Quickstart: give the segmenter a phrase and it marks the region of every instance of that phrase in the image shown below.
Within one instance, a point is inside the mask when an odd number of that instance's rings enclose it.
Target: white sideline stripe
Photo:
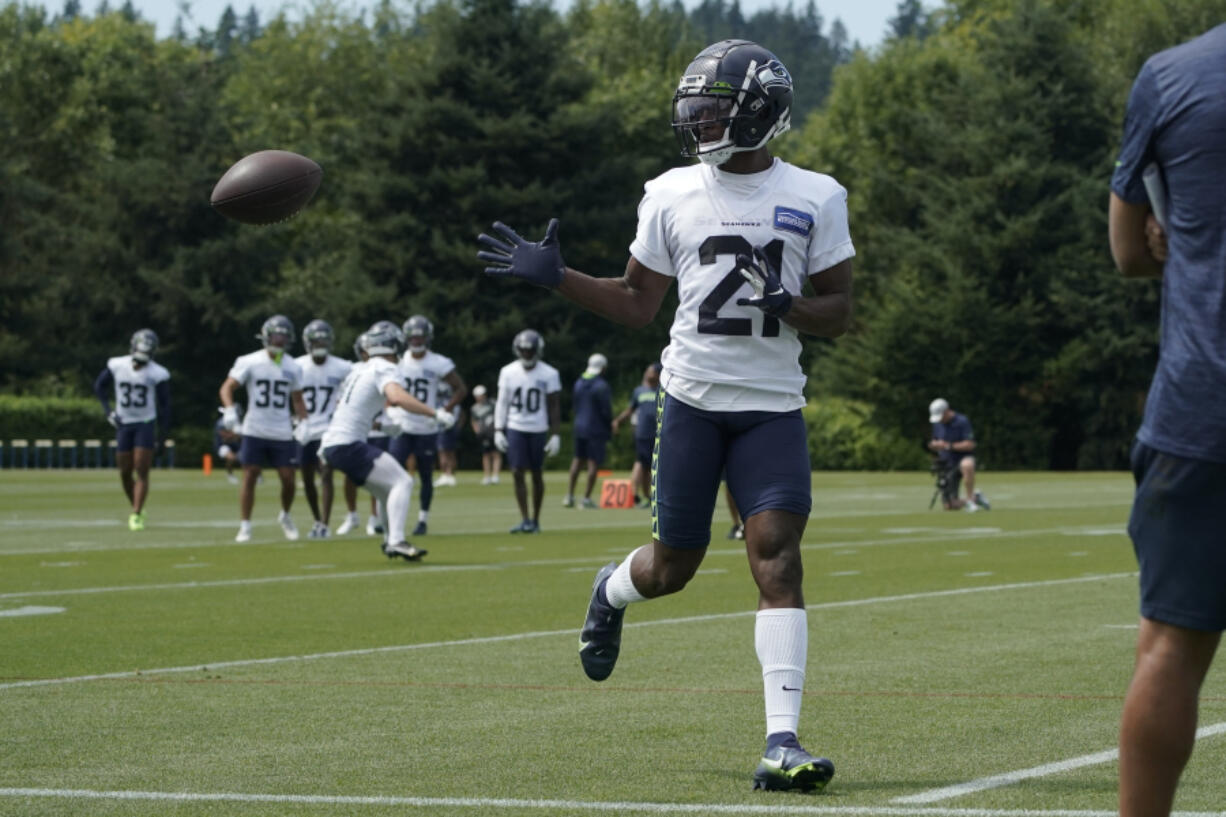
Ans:
[[[1116,811],[1084,810],[980,809],[960,808],[906,808],[883,806],[830,806],[700,803],[683,803],[492,798],[457,798],[394,796],[273,794],[199,792],[113,791],[29,788],[0,788],[0,796],[9,797],[139,801],[271,803],[346,805],[402,806],[426,808],[520,809],[650,813],[655,814],[735,814],[818,815],[824,817],[1013,817],[1115,817]],[[1226,812],[1174,812],[1171,817],[1223,817]]]
[[[1118,757],[1118,748],[1116,748],[1016,771],[986,777],[951,786],[931,790],[917,794],[895,798],[891,802],[899,804],[920,804],[931,803],[989,789],[1001,787],[1029,779],[1042,777],[1088,766],[1098,765],[1115,761]],[[1196,740],[1226,732],[1226,721],[1197,729]]]
[[[556,636],[576,636],[574,627],[560,630],[537,631],[453,640],[325,652],[312,654],[236,660],[153,669],[143,669],[68,677],[0,683],[0,690],[16,688],[47,686],[98,680],[122,679],[140,676],[205,671],[222,668],[274,664],[287,662],[350,657],[433,648],[495,643]],[[1006,590],[1046,587],[1132,577],[1136,573],[1118,573],[1071,578],[954,589],[810,604],[805,607],[811,610],[830,609],[963,595]],[[662,619],[624,624],[625,628],[639,628],[667,624],[696,623],[757,615],[755,610]]]

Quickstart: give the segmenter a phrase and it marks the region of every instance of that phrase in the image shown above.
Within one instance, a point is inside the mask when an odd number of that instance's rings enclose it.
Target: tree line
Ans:
[[[1130,79],[1148,54],[1199,33],[1224,17],[1226,0],[1191,0],[1174,8],[1116,0],[954,0],[934,9],[903,0],[882,45],[863,50],[813,2],[743,15],[738,3],[580,0],[563,13],[544,2],[437,0],[408,7],[384,0],[363,13],[320,2],[299,20],[227,11],[215,27],[161,37],[128,6],[86,13],[73,1],[57,12],[11,2],[0,11],[0,374],[5,392],[80,396],[108,356],[123,353],[132,330],[150,325],[163,339],[159,357],[175,374],[176,414],[184,424],[211,425],[219,382],[269,314],[329,320],[346,346],[371,321],[423,313],[436,322],[436,348],[456,359],[470,383],[489,381],[511,356],[510,339],[528,325],[545,334],[547,359],[574,377],[591,351],[607,354],[616,388],[627,392],[665,344],[674,296],[647,330],[629,333],[529,286],[483,278],[473,238],[497,218],[535,235],[557,214],[567,263],[596,275],[620,275],[644,181],[681,161],[668,122],[672,91],[684,66],[706,43],[729,36],[753,38],[775,51],[794,74],[797,99],[795,130],[775,143],[784,158],[835,176],[848,190],[856,258],[857,325],[845,339],[806,342],[811,398],[855,401],[876,431],[918,440],[926,434],[925,405],[939,393],[972,418],[994,467],[1123,467],[1155,358],[1158,286],[1119,280],[1106,250],[1105,199]],[[325,167],[322,189],[301,215],[268,229],[236,225],[211,212],[207,194],[227,167],[246,153],[273,147],[304,153]]]

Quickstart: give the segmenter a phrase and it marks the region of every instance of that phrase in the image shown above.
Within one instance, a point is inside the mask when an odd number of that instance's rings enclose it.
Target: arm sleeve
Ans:
[[[162,437],[168,436],[172,420],[171,411],[170,380],[163,380],[155,386],[155,395],[157,407],[158,430]]]
[[[657,186],[650,182],[645,187],[645,193],[638,206],[638,224],[635,238],[629,248],[631,255],[647,268],[666,276],[676,277],[668,244],[667,215]]]
[[[495,404],[494,423],[495,429],[505,431],[507,427],[509,408],[509,399],[505,385],[504,377],[500,374],[497,389],[497,396]]]
[[[808,276],[823,271],[855,255],[855,251],[850,235],[846,188],[838,185],[836,191],[823,202],[818,211],[813,238],[809,244],[808,265]]]
[[[1153,70],[1147,62],[1138,74],[1131,91],[1125,116],[1122,142],[1111,181],[1111,190],[1124,201],[1133,204],[1144,204],[1149,201],[1142,179],[1145,167],[1154,160],[1152,141],[1157,122],[1159,107],[1159,92]]]
[[[114,378],[112,373],[108,367],[103,369],[96,379],[93,385],[93,391],[101,403],[104,414],[109,414],[111,410],[110,403],[110,396],[114,390]]]

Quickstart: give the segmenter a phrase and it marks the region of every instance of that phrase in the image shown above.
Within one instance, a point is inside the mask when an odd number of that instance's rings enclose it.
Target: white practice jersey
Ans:
[[[399,361],[399,368],[402,378],[402,384],[407,391],[427,406],[434,407],[442,404],[438,402],[441,380],[456,369],[454,362],[446,356],[427,350],[426,354],[419,359],[414,357],[411,352],[406,352]],[[403,424],[407,433],[423,435],[436,433],[439,429],[436,421],[432,417],[401,411],[396,413],[396,421]]]
[[[677,279],[679,303],[662,358],[665,391],[702,409],[787,411],[804,406],[803,390],[806,379],[799,363],[801,345],[795,329],[754,307],[737,305],[737,299],[753,296],[751,287],[734,269],[736,253],[752,254],[753,246],[761,246],[780,271],[785,290],[801,295],[806,278],[855,255],[847,223],[846,190],[832,178],[776,159],[770,169],[754,175],[731,174],[703,163],[674,169],[648,182],[638,210],[638,229],[629,251],[639,262],[654,271]]]
[[[262,349],[237,358],[228,376],[239,382],[247,392],[247,408],[242,425],[242,435],[271,440],[292,440],[292,415],[291,393],[302,389],[302,371],[293,358],[283,354],[279,363],[273,360],[267,351]]]
[[[375,357],[365,362],[356,364],[344,382],[336,409],[321,442],[321,449],[365,440],[372,435],[371,430],[373,422],[383,409],[386,402],[385,389],[389,383],[401,384],[401,380],[396,364],[382,357]]]
[[[550,428],[547,396],[562,391],[558,370],[540,360],[530,369],[525,369],[518,359],[500,370],[495,411],[495,425],[497,429],[509,429],[524,432],[544,432]]]
[[[133,423],[146,422],[157,418],[156,393],[157,385],[170,379],[170,374],[164,367],[153,361],[149,361],[138,369],[134,367],[131,354],[108,359],[107,366],[113,377],[115,385],[115,410],[121,423]]]
[[[305,405],[308,413],[309,431],[308,441],[313,441],[321,438],[328,425],[337,404],[341,384],[352,368],[354,364],[347,360],[330,355],[326,357],[322,363],[317,363],[311,355],[307,354],[294,359],[302,371],[302,388]]]

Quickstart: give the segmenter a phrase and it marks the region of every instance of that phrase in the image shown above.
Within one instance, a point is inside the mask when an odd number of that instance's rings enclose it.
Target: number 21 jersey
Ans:
[[[273,360],[267,351],[262,349],[237,358],[228,376],[239,382],[247,392],[247,410],[243,420],[242,435],[271,440],[291,440],[292,436],[290,394],[302,389],[302,370],[291,356],[283,354],[279,363]]]
[[[703,394],[708,384],[727,395],[731,386],[745,392],[731,407],[723,400],[699,408],[731,408],[735,410],[791,410],[803,405],[804,374],[799,363],[800,343],[795,329],[751,306],[737,306],[737,300],[754,294],[745,279],[735,271],[735,255],[761,247],[779,271],[786,291],[802,295],[805,279],[854,255],[847,219],[846,192],[834,179],[775,159],[770,169],[754,174],[733,174],[702,163],[674,169],[648,182],[638,210],[638,229],[629,251],[639,262],[658,273],[677,279],[679,303],[670,332],[670,343],[662,354],[666,391],[674,393],[668,378],[677,377],[686,383],[685,398]]]

